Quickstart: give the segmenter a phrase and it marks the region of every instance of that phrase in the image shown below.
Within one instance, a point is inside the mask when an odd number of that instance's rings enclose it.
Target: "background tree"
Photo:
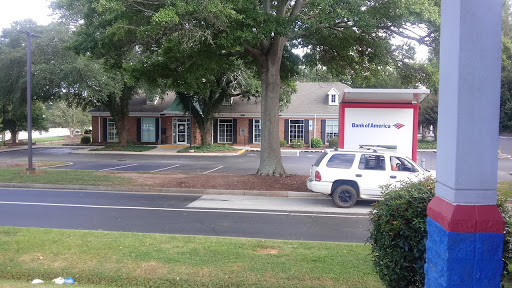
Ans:
[[[500,132],[512,132],[512,17],[511,4],[509,0],[504,0],[503,5],[502,30],[502,59],[501,82],[500,115]]]
[[[48,110],[47,116],[50,127],[64,127],[68,129],[70,134],[72,138],[76,129],[83,131],[83,130],[91,127],[91,118],[90,114],[79,108],[74,107],[73,105],[69,105],[63,101],[59,101],[51,106]]]

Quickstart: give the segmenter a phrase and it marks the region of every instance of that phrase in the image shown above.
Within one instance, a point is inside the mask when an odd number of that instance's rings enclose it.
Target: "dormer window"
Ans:
[[[328,93],[328,104],[331,105],[338,105],[339,103],[338,99],[339,93],[335,88],[332,88]]]
[[[222,105],[227,106],[228,106],[232,105],[233,99],[232,97],[228,97],[230,98],[225,98],[223,101]]]

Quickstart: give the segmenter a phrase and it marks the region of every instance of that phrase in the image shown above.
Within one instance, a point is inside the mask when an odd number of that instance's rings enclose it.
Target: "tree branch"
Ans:
[[[294,16],[298,14],[302,8],[304,1],[302,0],[296,0],[294,5],[293,6],[292,10],[290,14],[290,16]]]
[[[257,49],[246,44],[243,44],[245,52],[252,56],[259,61],[264,58],[263,52],[258,49]]]

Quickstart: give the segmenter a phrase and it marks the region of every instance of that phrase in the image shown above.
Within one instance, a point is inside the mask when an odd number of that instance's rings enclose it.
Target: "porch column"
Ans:
[[[499,287],[503,264],[501,258],[504,236],[504,221],[496,205],[498,132],[500,97],[501,38],[502,0],[443,0],[441,10],[441,39],[439,117],[436,195],[428,207],[427,231],[428,229],[426,275],[425,287]]]

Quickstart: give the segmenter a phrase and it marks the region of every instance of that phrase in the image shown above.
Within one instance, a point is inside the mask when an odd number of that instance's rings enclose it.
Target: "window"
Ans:
[[[261,143],[261,120],[259,119],[254,119],[253,122],[253,143]]]
[[[107,118],[107,142],[117,142],[119,141],[116,128],[115,125],[114,119],[112,118]]]
[[[385,159],[383,155],[362,154],[361,156],[358,168],[361,170],[385,170]]]
[[[326,164],[326,167],[330,168],[349,169],[352,167],[355,158],[355,154],[333,154]]]
[[[304,120],[289,120],[289,139],[290,143],[294,140],[300,140],[304,141]]]
[[[218,143],[232,143],[233,139],[233,120],[231,119],[219,119],[218,122]]]
[[[394,156],[390,157],[391,170],[394,171],[416,172],[418,172],[418,169],[411,163],[407,160],[403,158],[399,157],[392,157]]]
[[[326,120],[326,133],[325,138],[326,142],[331,139],[337,137],[338,137],[338,120]]]
[[[339,104],[337,102],[337,95],[335,94],[330,94],[329,97],[330,95],[329,99],[330,99],[329,101],[329,105],[335,105]]]
[[[142,118],[141,121],[141,142],[156,142],[156,135],[155,118]]]
[[[233,99],[232,97],[228,97],[230,98],[225,98],[223,101],[222,105],[227,106],[228,106],[232,105]]]

